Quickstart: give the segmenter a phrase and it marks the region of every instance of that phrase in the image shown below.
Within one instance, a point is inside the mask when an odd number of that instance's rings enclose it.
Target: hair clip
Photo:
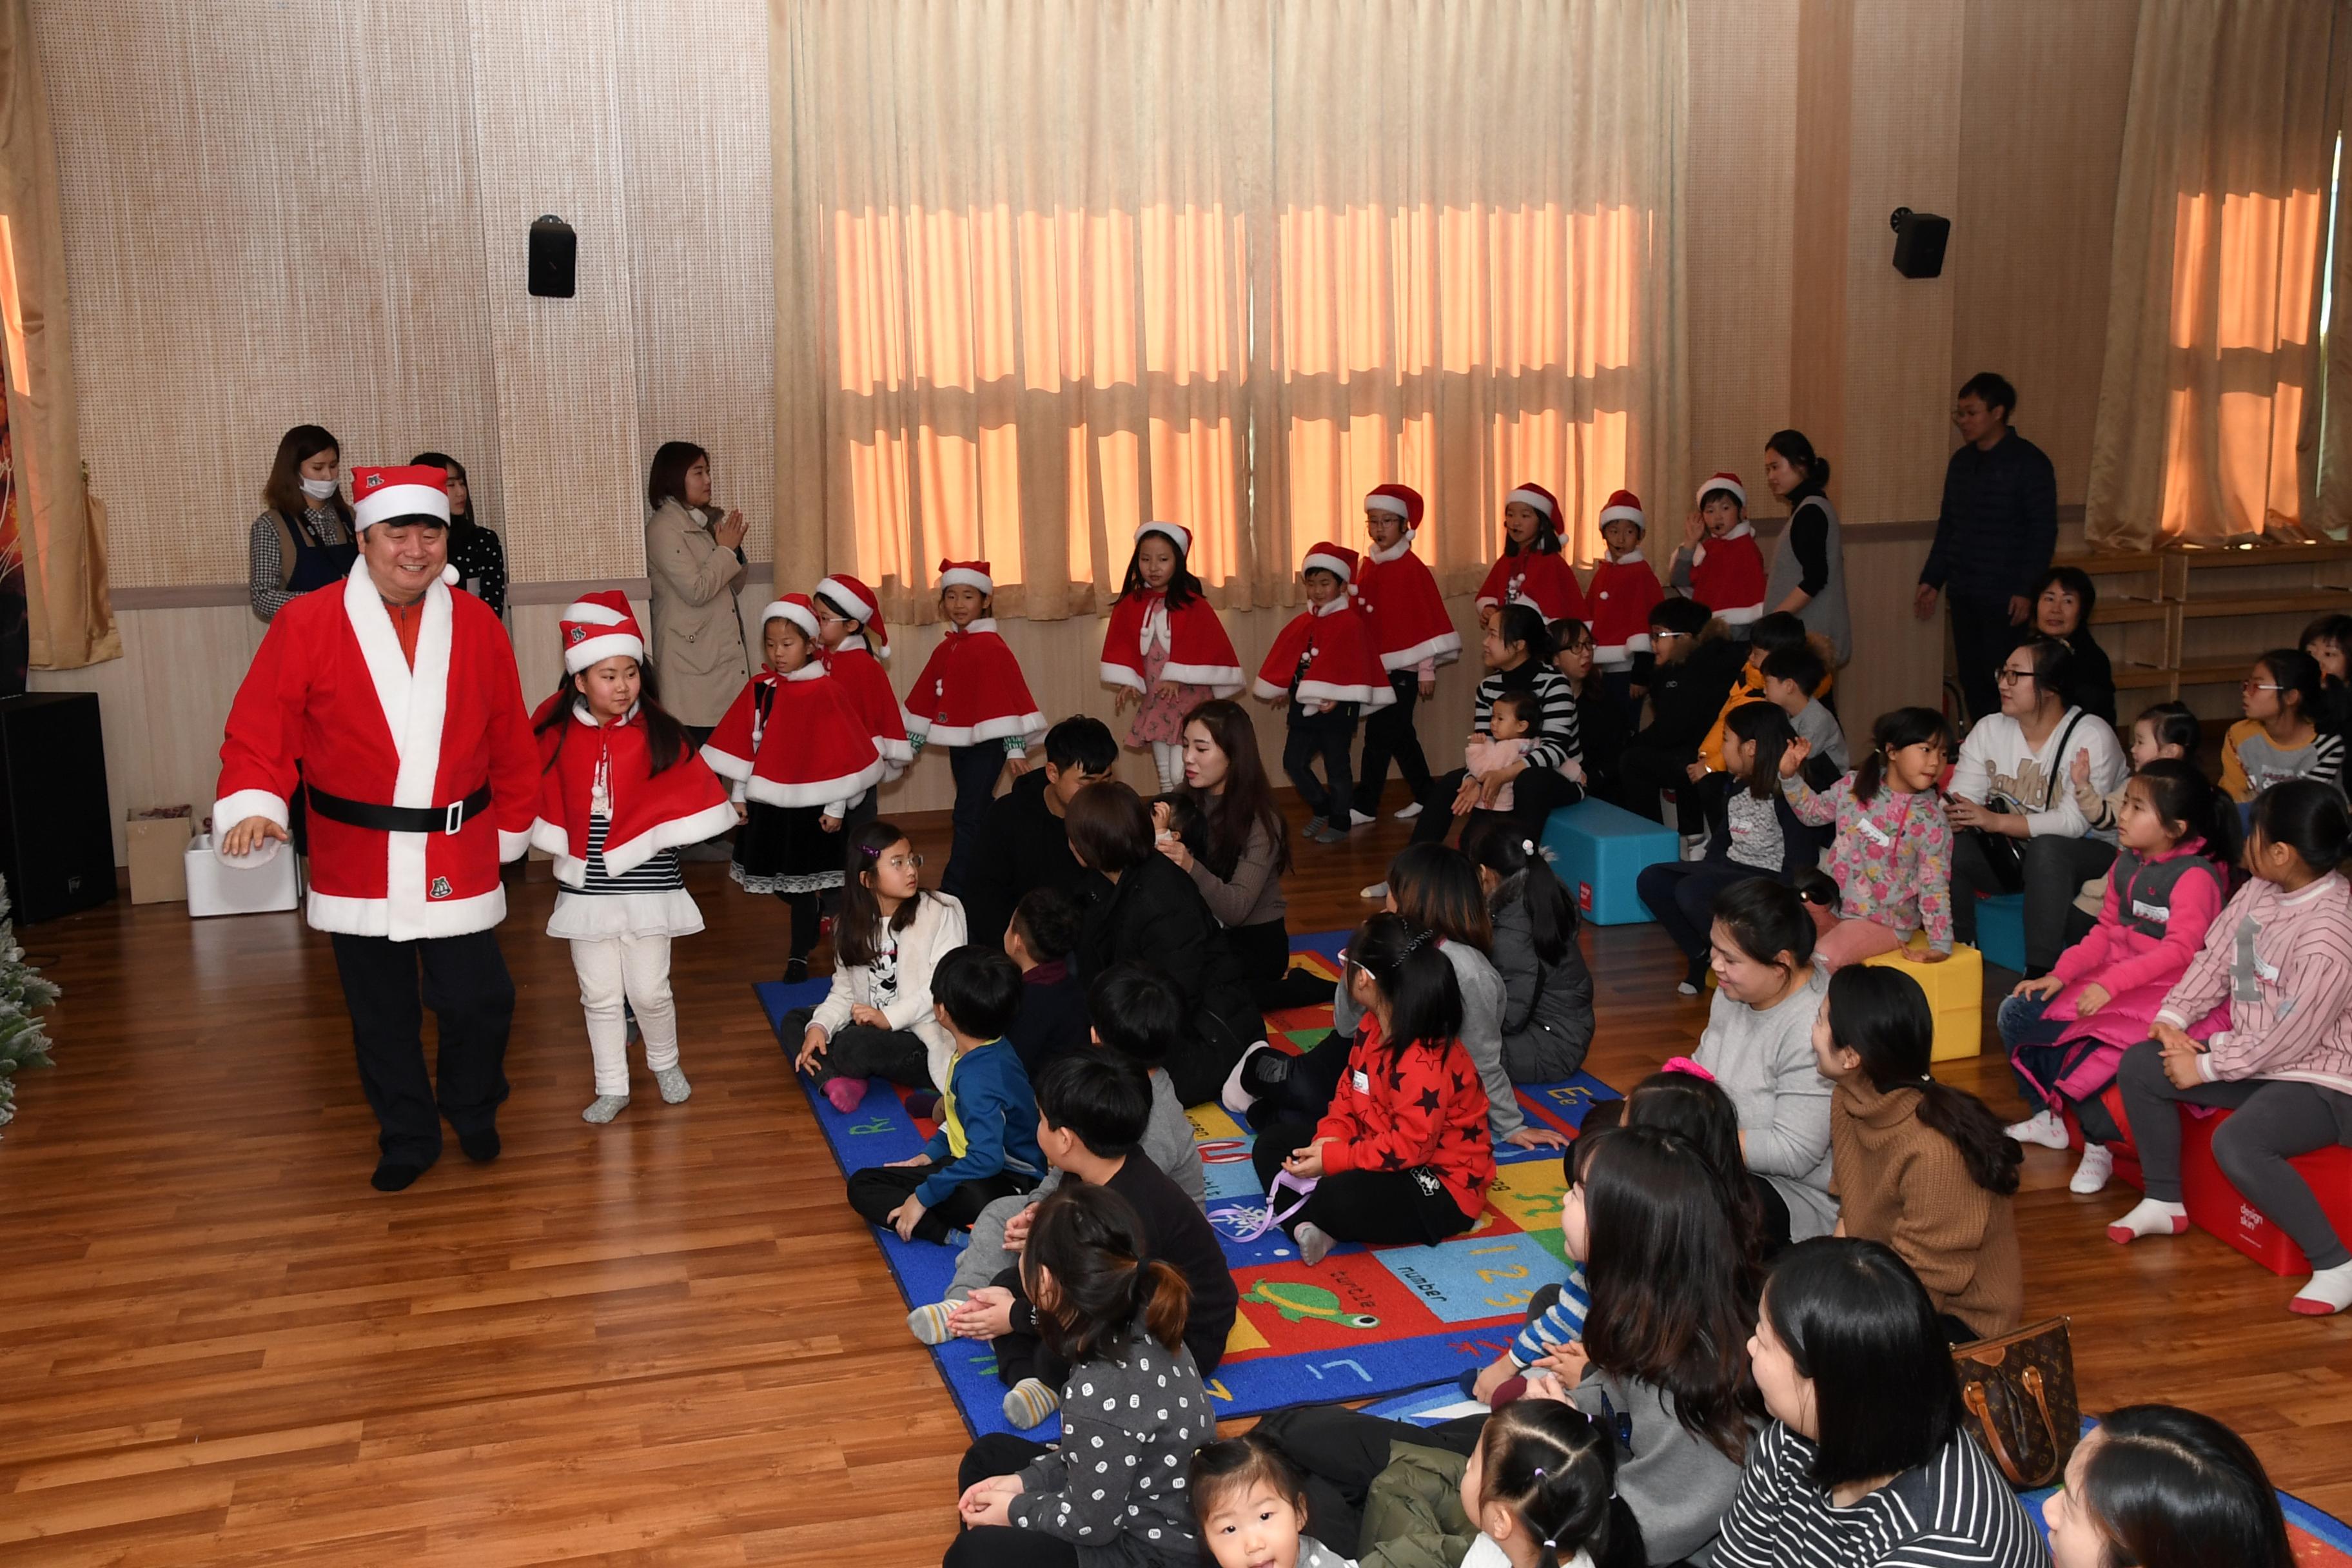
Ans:
[[[1536,857],[1538,853],[1538,847],[1532,839],[1523,839],[1520,845],[1523,854],[1530,858]]]
[[[1716,1081],[1716,1075],[1688,1056],[1677,1056],[1667,1060],[1659,1070],[1664,1073],[1673,1073],[1691,1076],[1711,1082]]]
[[[1545,1475],[1545,1470],[1540,1467],[1536,1467],[1532,1471],[1534,1479],[1540,1480]]]
[[[1404,949],[1404,954],[1409,955],[1419,949],[1433,933],[1426,931],[1412,931],[1409,930],[1409,933]]]

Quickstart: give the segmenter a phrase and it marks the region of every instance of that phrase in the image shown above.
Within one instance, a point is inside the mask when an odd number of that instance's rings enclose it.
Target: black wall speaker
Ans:
[[[0,700],[0,874],[5,875],[16,920],[29,924],[110,901],[117,889],[98,697],[87,692],[30,693]]]
[[[554,216],[544,216],[533,223],[529,232],[528,291],[532,297],[572,298],[575,293],[576,236],[571,226]]]
[[[1952,224],[1948,218],[1900,207],[1893,213],[1890,223],[1896,236],[1893,263],[1899,274],[1911,279],[1933,279],[1940,275]]]

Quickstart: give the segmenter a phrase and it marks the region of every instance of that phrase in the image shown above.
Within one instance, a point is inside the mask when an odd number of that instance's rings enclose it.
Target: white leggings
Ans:
[[[679,1058],[674,1005],[669,984],[670,936],[635,934],[592,940],[572,940],[571,944],[592,1053],[596,1093],[625,1097],[629,1094],[624,1000],[633,1009],[643,1038],[647,1069],[656,1071],[677,1067]]]
[[[1182,749],[1181,743],[1152,742],[1150,745],[1161,794],[1168,794],[1177,789],[1183,783]]]

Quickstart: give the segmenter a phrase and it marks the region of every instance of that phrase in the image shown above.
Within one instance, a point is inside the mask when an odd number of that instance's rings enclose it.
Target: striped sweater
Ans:
[[[1843,1509],[1809,1478],[1814,1445],[1776,1420],[1750,1444],[1747,1468],[1715,1547],[1715,1568],[2048,1568],[2051,1559],[2042,1535],[1974,1437],[1957,1432],[1927,1464],[1906,1471]]]
[[[2352,1095],[2352,884],[2333,871],[2291,895],[2265,879],[2250,880],[2214,920],[2200,951],[2165,997],[2155,1021],[2185,1029],[2226,1000],[2229,1005],[2229,1025],[2205,1040],[2200,1066],[2206,1081],[2284,1079]]]
[[[1582,747],[1575,696],[1566,679],[1551,667],[1528,659],[1513,669],[1493,671],[1481,679],[1475,690],[1473,730],[1480,735],[1491,734],[1491,711],[1496,699],[1506,691],[1532,692],[1541,708],[1541,717],[1532,729],[1526,762],[1530,768],[1558,770],[1570,759],[1581,760]]]

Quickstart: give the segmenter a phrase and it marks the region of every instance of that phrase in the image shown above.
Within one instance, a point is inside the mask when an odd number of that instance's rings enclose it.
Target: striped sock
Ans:
[[[908,1330],[918,1341],[927,1345],[937,1345],[946,1342],[951,1336],[950,1318],[958,1302],[941,1301],[917,1307],[908,1313],[906,1320]]]
[[[1034,1427],[1058,1408],[1058,1394],[1040,1379],[1031,1377],[1023,1379],[1004,1395],[1002,1407],[1004,1417],[1016,1428],[1025,1430]]]

